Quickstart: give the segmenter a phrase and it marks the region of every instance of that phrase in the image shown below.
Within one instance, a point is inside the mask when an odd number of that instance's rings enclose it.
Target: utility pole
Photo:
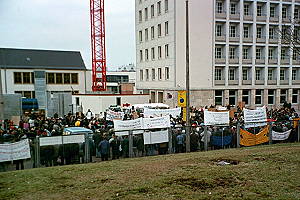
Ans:
[[[186,40],[186,152],[190,152],[190,112],[190,87],[189,62],[189,8],[188,6],[189,2],[190,1],[186,0]]]

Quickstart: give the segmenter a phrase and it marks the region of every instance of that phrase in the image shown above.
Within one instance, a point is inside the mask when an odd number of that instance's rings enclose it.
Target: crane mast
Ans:
[[[90,7],[91,29],[91,39],[92,61],[92,90],[95,91],[105,91],[106,89],[106,59],[105,36],[105,27],[104,4],[104,0],[90,0]]]

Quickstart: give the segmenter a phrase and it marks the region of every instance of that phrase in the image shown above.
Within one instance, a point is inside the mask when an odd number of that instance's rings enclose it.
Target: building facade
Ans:
[[[292,48],[290,43],[281,39],[280,35],[288,30],[295,30],[294,34],[300,37],[300,27],[293,21],[299,21],[300,15],[300,0],[189,0],[190,70],[191,100],[192,106],[219,105],[236,105],[240,102],[245,102],[246,106],[253,107],[265,105],[272,106],[278,106],[286,101],[291,103],[295,106],[299,106],[300,76],[300,61],[298,49]],[[185,0],[136,0],[136,46],[137,68],[137,89],[143,90],[150,93],[151,102],[164,102],[173,106],[177,106],[177,90],[185,90],[185,41],[186,35]]]

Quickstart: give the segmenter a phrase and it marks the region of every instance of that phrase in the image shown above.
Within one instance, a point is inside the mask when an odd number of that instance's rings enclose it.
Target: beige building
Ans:
[[[189,0],[190,46],[190,66],[191,102],[193,106],[218,105],[235,105],[243,100],[249,108],[264,105],[277,106],[286,101],[290,102],[295,106],[299,106],[300,76],[300,59],[296,52],[291,49],[289,44],[282,41],[278,33],[294,25],[291,19],[300,19],[300,0]],[[149,92],[151,102],[163,102],[173,106],[177,106],[177,90],[185,90],[185,0],[136,0],[136,46],[137,68],[137,89]],[[296,28],[295,34],[300,34],[300,29]]]

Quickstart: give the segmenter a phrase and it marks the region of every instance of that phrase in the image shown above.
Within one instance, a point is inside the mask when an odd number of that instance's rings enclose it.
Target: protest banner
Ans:
[[[115,132],[115,135],[119,137],[122,136],[128,136],[129,135],[129,131],[119,131]],[[144,132],[144,130],[135,130],[134,132],[133,130],[133,135],[143,134]]]
[[[143,113],[145,118],[154,117],[160,117],[170,115],[173,117],[175,117],[180,116],[181,112],[181,108],[167,109],[156,109],[144,108],[144,113]]]
[[[292,130],[290,130],[283,132],[277,132],[272,130],[272,140],[280,141],[288,139]]]
[[[264,107],[260,107],[262,108],[258,108],[255,110],[244,109],[244,116],[245,128],[254,127],[264,126],[267,125],[267,119],[266,108]]]
[[[106,113],[106,120],[112,121],[115,120],[123,120],[124,116],[124,112],[115,112],[111,110],[108,110]]]
[[[143,125],[143,118],[137,118],[139,119],[131,120],[127,120],[123,121],[119,120],[113,120],[114,126],[115,131],[132,130],[138,129],[142,129],[144,128]]]
[[[167,128],[171,126],[170,123],[170,116],[163,116],[165,117],[149,118],[143,118],[143,125],[144,129],[162,128]]]
[[[85,135],[70,135],[66,136],[63,136],[63,144],[67,144],[78,143],[84,143],[85,141]]]
[[[62,136],[55,136],[53,137],[41,137],[40,140],[40,146],[45,146],[54,145],[58,145],[62,144]]]
[[[267,126],[261,131],[257,134],[253,134],[245,130],[241,129],[240,132],[240,144],[244,146],[252,146],[268,142],[269,140],[268,133],[269,127]]]
[[[7,144],[0,144],[0,162],[10,161],[24,159],[31,158],[30,152],[29,141],[30,140],[26,139],[19,142]]]
[[[164,131],[146,132],[145,131],[143,135],[144,141],[145,146],[147,144],[157,144],[162,143],[169,142],[168,130],[164,130]]]
[[[205,110],[204,113],[204,125],[228,125],[229,123],[229,112],[213,112]]]

